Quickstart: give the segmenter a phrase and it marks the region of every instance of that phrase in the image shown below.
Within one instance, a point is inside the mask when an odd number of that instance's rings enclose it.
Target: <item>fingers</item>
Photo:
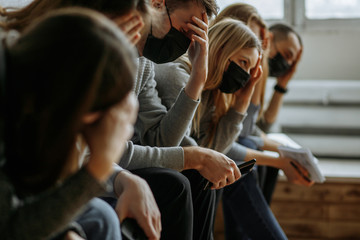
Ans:
[[[198,36],[202,38],[203,39],[207,39],[207,25],[206,28],[201,28],[191,23],[187,23],[187,25],[189,29],[190,30],[194,32],[193,37],[197,35]]]
[[[260,52],[259,54],[259,58],[258,56],[257,62],[254,68],[252,69],[251,70],[251,74],[252,78],[257,78],[261,76],[261,74],[258,74],[259,71],[261,67],[261,62],[262,56]]]
[[[137,15],[132,14],[128,14],[128,15],[114,19],[115,22],[118,26],[124,33],[132,44],[136,44],[140,39],[140,30],[143,28],[144,24],[141,17]]]
[[[192,38],[193,37],[197,35],[201,38],[207,41],[208,25],[207,21],[208,21],[206,14],[205,13],[205,17],[203,13],[203,20],[200,19],[194,16],[192,18],[193,23],[187,23],[188,31],[191,31],[195,33],[196,34],[192,34]]]
[[[217,182],[212,185],[211,189],[220,189],[228,185],[230,185],[232,184],[239,179],[240,179],[241,175],[240,171],[234,161],[233,163],[232,159],[229,165],[231,167],[226,170],[226,174],[221,180]]]
[[[157,240],[160,239],[160,231],[158,231],[156,230],[156,226],[154,225],[152,220],[151,217],[144,217],[146,218],[137,219],[137,221],[139,225],[144,231],[145,234],[148,238],[149,239]]]
[[[233,162],[231,163],[233,168],[234,168],[234,173],[235,181],[239,180],[241,177],[241,173],[235,162]]]
[[[140,31],[143,27],[144,26],[143,23],[141,23],[137,25],[133,28],[128,31],[127,36],[131,43],[134,45],[140,40],[141,36]]]
[[[295,161],[290,161],[290,163],[295,169],[298,176],[297,175],[297,179],[296,183],[301,185],[310,186],[314,183],[310,178],[310,175],[307,170],[300,165],[300,164]]]
[[[195,25],[192,23],[188,23],[188,25],[191,25],[196,26],[200,29],[203,30],[207,35],[208,29],[208,23],[200,19],[195,16],[192,17],[193,22],[197,25]],[[207,16],[206,19],[207,21]]]
[[[124,33],[128,33],[139,25],[141,25],[143,26],[144,24],[140,16],[135,16],[132,14],[128,15],[124,16],[126,17],[116,19],[116,23]]]
[[[194,40],[199,43],[203,46],[203,45],[207,44],[207,40],[204,39],[196,35],[194,35],[192,36],[193,40]]]
[[[216,182],[218,183],[213,183],[211,189],[213,190],[217,190],[222,188],[226,186],[227,184],[227,180],[225,179],[221,179],[223,180]]]
[[[208,24],[208,17],[205,11],[204,13],[203,11],[202,15],[202,19],[207,26]]]

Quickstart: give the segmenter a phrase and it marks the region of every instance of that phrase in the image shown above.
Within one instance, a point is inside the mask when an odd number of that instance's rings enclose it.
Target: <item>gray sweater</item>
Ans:
[[[174,105],[170,108],[166,108],[162,103],[157,91],[155,78],[154,65],[151,61],[141,56],[138,60],[138,69],[134,92],[138,96],[139,106],[139,112],[135,127],[135,134],[131,141],[127,142],[126,150],[120,162],[120,166],[129,169],[134,169],[148,167],[164,167],[178,170],[182,170],[184,166],[184,155],[183,150],[179,145],[185,134],[191,122],[198,105],[200,101],[195,101],[188,97],[183,90],[179,90],[174,98]]]
[[[244,115],[231,108],[220,120],[217,126],[215,136],[211,146],[205,146],[208,138],[209,126],[211,122],[214,109],[213,101],[211,95],[211,91],[206,91],[202,93],[201,102],[201,113],[200,128],[198,133],[192,132],[190,124],[187,131],[187,135],[182,141],[181,145],[197,145],[211,148],[220,152],[226,152],[230,149],[232,144],[242,129],[242,120],[244,119]],[[158,82],[157,89],[164,105],[168,108],[171,108],[176,100],[176,96],[183,90],[189,79],[190,68],[187,64],[179,60],[173,63],[159,64],[155,65],[156,78],[157,84]]]
[[[0,190],[1,194],[0,203],[0,235],[2,240],[22,240],[47,239],[52,235],[63,230],[81,211],[83,206],[90,200],[104,191],[104,186],[89,174],[86,169],[82,169],[70,177],[61,184],[48,191],[38,195],[24,199],[19,199],[15,194],[13,186],[4,173],[0,169]]]
[[[258,117],[260,109],[260,105],[255,105],[251,102],[247,111],[247,115],[244,121],[244,127],[242,131],[241,132],[240,136],[244,138],[248,138],[252,140],[258,147],[259,148],[263,147],[264,143],[263,139],[261,137],[261,131],[259,127],[256,124]]]

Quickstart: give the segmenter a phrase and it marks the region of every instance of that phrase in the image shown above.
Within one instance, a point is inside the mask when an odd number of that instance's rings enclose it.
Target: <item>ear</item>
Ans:
[[[82,120],[84,124],[91,124],[93,123],[100,118],[101,114],[101,112],[97,111],[98,112],[94,112],[86,113],[82,118]]]
[[[165,0],[152,0],[152,4],[151,2],[153,8],[160,10],[161,9],[164,7],[165,7]]]
[[[274,39],[274,34],[270,31],[268,31],[268,37],[270,41],[270,43],[272,43]]]
[[[263,50],[267,50],[269,46],[270,39],[269,35],[271,34],[264,28],[261,28],[260,33],[261,38],[262,42],[262,48]]]

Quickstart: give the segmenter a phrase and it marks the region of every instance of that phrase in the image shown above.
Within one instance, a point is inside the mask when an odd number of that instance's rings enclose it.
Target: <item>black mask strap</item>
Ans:
[[[165,0],[165,5],[167,13],[170,23],[170,24],[172,28],[172,22],[170,16],[169,10],[167,6],[166,2]]]

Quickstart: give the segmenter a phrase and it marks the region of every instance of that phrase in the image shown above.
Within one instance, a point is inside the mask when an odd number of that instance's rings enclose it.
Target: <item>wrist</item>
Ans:
[[[100,182],[104,182],[109,178],[113,171],[112,162],[104,161],[92,156],[89,161],[85,166],[89,173]]]
[[[281,84],[277,84],[274,86],[274,90],[279,93],[283,94],[287,93],[288,89],[287,88],[280,85]]]
[[[188,82],[186,85],[184,90],[187,95],[194,100],[198,100],[200,97],[206,82],[206,75],[202,73],[198,73],[200,74],[191,74]]]
[[[235,103],[233,107],[235,111],[243,115],[245,115],[247,112],[247,110],[249,106],[250,102],[246,102],[248,103],[240,102],[242,103]]]
[[[200,150],[200,148],[195,146],[190,146],[188,147],[183,147],[184,155],[184,170],[190,169],[194,169],[198,170],[201,166],[202,155],[199,150]]]
[[[122,193],[126,187],[129,182],[130,178],[131,180],[132,175],[129,171],[125,170],[123,170],[119,172],[115,178],[114,183],[114,192],[117,197],[119,197]]]

